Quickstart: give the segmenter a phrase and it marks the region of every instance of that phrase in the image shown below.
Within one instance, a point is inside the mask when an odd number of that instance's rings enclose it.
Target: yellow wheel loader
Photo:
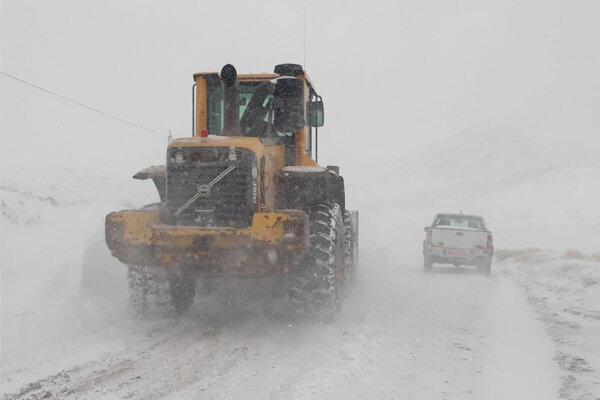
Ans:
[[[358,212],[346,210],[344,183],[337,166],[320,167],[312,156],[317,149],[318,129],[324,122],[323,102],[302,67],[296,64],[281,64],[276,66],[273,74],[238,75],[235,68],[228,64],[220,71],[194,74],[193,137],[175,139],[167,146],[166,165],[146,168],[135,175],[135,179],[152,179],[159,193],[160,202],[138,209],[113,212],[106,216],[106,242],[113,255],[127,265],[132,310],[143,312],[165,305],[178,313],[184,313],[192,306],[199,280],[278,277],[276,292],[283,293],[291,307],[299,316],[322,320],[335,318],[340,309],[342,289],[351,281],[358,258]]]

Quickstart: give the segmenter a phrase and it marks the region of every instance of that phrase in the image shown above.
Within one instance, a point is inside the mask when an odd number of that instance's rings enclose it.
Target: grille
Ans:
[[[255,207],[254,198],[252,170],[253,166],[252,157],[243,157],[235,161],[219,161],[202,165],[197,165],[193,163],[184,163],[180,165],[170,165],[167,176],[167,204],[169,211],[168,215],[169,223],[181,225],[215,226],[222,227],[246,227],[251,225],[253,212]],[[208,184],[231,165],[237,166],[211,187],[209,193],[203,189],[203,196],[199,197],[178,215],[174,215],[178,209],[198,193],[199,186]]]

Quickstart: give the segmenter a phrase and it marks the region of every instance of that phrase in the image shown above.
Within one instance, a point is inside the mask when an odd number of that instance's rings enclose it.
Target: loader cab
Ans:
[[[274,106],[275,100],[273,92],[273,84],[269,81],[252,81],[248,82],[240,82],[239,87],[238,117],[240,126],[240,131],[236,136],[267,138],[288,138],[293,136],[295,129],[284,126],[276,121]],[[222,85],[214,84],[207,88],[207,129],[209,135],[233,136],[224,131],[226,127],[224,89]]]
[[[299,159],[316,157],[318,129],[323,125],[324,115],[322,98],[318,95],[302,67],[296,64],[280,64],[275,67],[273,74],[238,75],[232,65],[226,65],[219,73],[200,73],[194,75],[194,137],[225,136],[258,137],[265,146],[283,145],[295,155],[289,165],[299,165]]]

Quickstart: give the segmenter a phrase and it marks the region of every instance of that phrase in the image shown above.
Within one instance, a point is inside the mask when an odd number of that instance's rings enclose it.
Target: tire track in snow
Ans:
[[[559,391],[561,399],[577,400],[600,399],[600,380],[598,372],[600,368],[600,358],[598,350],[598,337],[600,332],[599,315],[598,265],[597,261],[589,260],[576,251],[562,253],[538,250],[529,252],[515,251],[514,257],[505,261],[502,266],[504,274],[527,292],[529,302],[537,314],[539,319],[545,324],[548,335],[556,345],[557,350],[554,360],[561,370],[561,386]]]
[[[303,398],[304,393],[312,391],[326,393],[329,383],[315,378],[324,371],[330,374],[333,382],[337,379],[339,370],[360,375],[371,345],[367,323],[355,325],[354,321],[329,326],[300,324],[291,326],[280,321],[266,320],[259,315],[237,315],[237,320],[231,315],[219,322],[207,323],[207,318],[201,313],[191,315],[189,319],[177,322],[159,321],[160,327],[155,324],[142,333],[134,333],[128,340],[130,346],[117,352],[110,352],[89,363],[78,365],[31,383],[16,393],[4,395],[4,400],[23,400],[44,398],[79,399],[184,399],[201,397],[205,399],[271,397]]]
[[[485,303],[488,329],[488,340],[486,352],[485,367],[486,399],[495,400],[503,400],[558,399],[560,372],[554,360],[556,348],[547,335],[543,326],[528,303],[524,293],[515,285],[501,275],[496,282],[494,293]]]
[[[521,292],[503,278],[490,279],[462,269],[439,268],[432,274],[424,274],[418,266],[402,264],[381,254],[367,252],[363,257],[363,269],[358,286],[345,304],[341,320],[331,325],[296,324],[267,318],[254,311],[228,312],[217,311],[206,313],[197,309],[183,321],[160,320],[129,335],[127,349],[110,349],[95,361],[32,383],[28,391],[5,396],[6,400],[38,399],[47,394],[63,399],[223,399],[286,398],[292,400],[342,398],[346,400],[369,398],[422,399],[482,399],[556,398],[553,386],[557,381],[548,370],[547,362],[553,365],[552,352],[531,351],[533,345],[544,341],[544,335]],[[521,379],[533,370],[539,375],[528,380]]]

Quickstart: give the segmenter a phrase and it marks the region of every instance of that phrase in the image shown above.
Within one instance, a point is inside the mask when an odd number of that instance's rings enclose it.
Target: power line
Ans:
[[[98,113],[110,118],[135,127],[164,137],[164,134],[119,117],[98,109],[87,105],[54,92],[43,88],[32,83],[19,78],[1,71],[0,70],[0,74],[17,81],[30,86],[59,98],[77,105],[87,109]]]

